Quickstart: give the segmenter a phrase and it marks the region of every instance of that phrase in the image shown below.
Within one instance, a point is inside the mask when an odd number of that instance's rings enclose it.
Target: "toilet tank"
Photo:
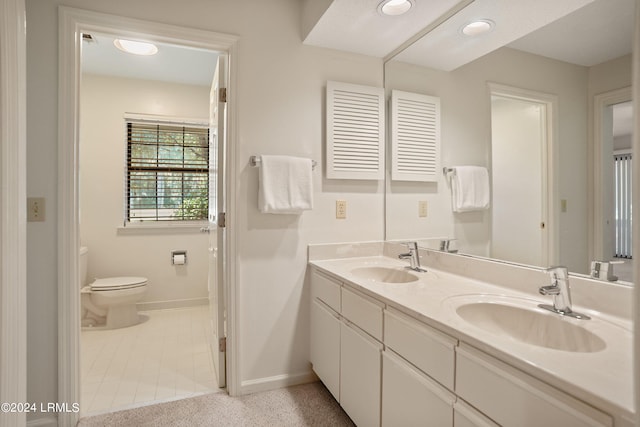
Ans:
[[[80,287],[83,287],[86,283],[87,272],[88,254],[88,248],[84,246],[80,247],[80,255],[79,259],[80,269]]]

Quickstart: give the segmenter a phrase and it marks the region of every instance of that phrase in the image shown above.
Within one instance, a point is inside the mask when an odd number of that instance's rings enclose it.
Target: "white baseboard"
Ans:
[[[277,389],[285,387],[309,383],[317,381],[319,379],[313,371],[310,370],[306,372],[295,374],[287,374],[245,381],[242,382],[240,388],[240,395],[244,395]]]
[[[58,422],[57,417],[53,416],[54,417],[48,416],[50,417],[37,418],[39,419],[32,420],[28,420],[26,424],[27,427],[56,427],[58,426]]]
[[[198,298],[178,300],[166,301],[142,302],[136,304],[138,311],[161,310],[166,309],[185,308],[199,306],[204,305],[208,305],[209,301],[208,297],[201,297],[203,298]]]

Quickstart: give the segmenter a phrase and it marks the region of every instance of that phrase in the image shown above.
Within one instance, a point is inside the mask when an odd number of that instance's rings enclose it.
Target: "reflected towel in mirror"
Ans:
[[[452,205],[453,212],[465,212],[485,210],[489,208],[490,200],[490,191],[488,170],[484,167],[478,166],[456,166],[451,177]]]

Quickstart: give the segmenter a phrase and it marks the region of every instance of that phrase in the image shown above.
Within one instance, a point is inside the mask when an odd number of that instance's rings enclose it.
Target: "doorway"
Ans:
[[[553,99],[545,95],[497,85],[491,85],[491,134],[492,210],[491,257],[533,266],[548,266],[553,256],[553,232],[554,222],[550,215],[551,192],[552,177],[550,165],[551,142],[552,138],[551,123]]]
[[[631,87],[595,95],[593,115],[594,119],[593,146],[594,153],[593,178],[593,242],[590,255],[592,260],[613,261],[617,263],[614,267],[614,275],[623,281],[632,282],[632,261],[631,216],[632,203],[631,192],[631,167],[632,163],[631,148],[633,115],[631,101]]]
[[[59,222],[60,243],[59,254],[59,311],[60,315],[59,330],[59,397],[61,401],[80,402],[79,368],[80,364],[80,295],[78,291],[80,279],[79,264],[80,235],[79,228],[79,173],[77,159],[79,144],[80,62],[81,58],[80,41],[81,34],[94,32],[123,35],[128,38],[175,45],[196,49],[204,49],[220,52],[232,58],[235,53],[237,38],[232,36],[103,14],[61,7],[60,20],[60,47],[59,52],[60,70],[60,144],[59,169],[60,173]],[[231,339],[226,348],[227,354],[232,354],[234,347],[233,330],[235,310],[232,303],[234,296],[232,284],[235,277],[235,257],[229,255],[233,253],[233,245],[217,248],[222,267],[216,270],[220,278],[220,300],[230,318],[226,330]],[[228,121],[229,127],[226,135],[231,140],[235,139],[233,91],[233,73],[229,72]],[[69,413],[59,415],[59,425],[75,425],[79,414]],[[233,358],[229,359],[227,367],[230,393],[234,393],[235,383]],[[227,175],[232,172],[231,164],[236,155],[230,150],[224,153],[229,164]],[[233,194],[235,181],[228,180],[225,187],[225,194]],[[233,242],[233,230],[227,227],[224,231],[228,241]],[[233,204],[228,204],[227,215],[232,214]]]
[[[116,410],[221,390],[225,383],[216,379],[215,361],[224,356],[213,343],[217,335],[209,312],[218,313],[218,299],[209,295],[208,283],[217,280],[217,264],[209,266],[207,237],[198,232],[208,221],[206,200],[216,200],[217,187],[207,185],[219,169],[209,139],[216,140],[218,125],[209,123],[211,106],[211,87],[227,86],[218,82],[212,85],[217,64],[224,55],[210,51],[154,42],[157,53],[150,56],[136,55],[116,48],[117,34],[82,33],[82,77],[80,89],[79,188],[81,258],[81,271],[88,272],[83,285],[81,308],[81,399],[83,415]],[[137,305],[138,316],[145,320],[128,327],[109,330],[105,328],[104,306],[95,305],[91,285],[94,279],[123,277],[146,277],[147,283]],[[173,265],[170,254],[177,250],[184,253],[182,264]]]

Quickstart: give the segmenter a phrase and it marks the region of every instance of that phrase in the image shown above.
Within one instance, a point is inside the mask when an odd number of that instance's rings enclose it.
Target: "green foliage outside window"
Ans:
[[[184,200],[179,208],[175,212],[173,216],[180,219],[187,220],[206,220],[208,217],[208,197],[202,197],[202,196]]]

